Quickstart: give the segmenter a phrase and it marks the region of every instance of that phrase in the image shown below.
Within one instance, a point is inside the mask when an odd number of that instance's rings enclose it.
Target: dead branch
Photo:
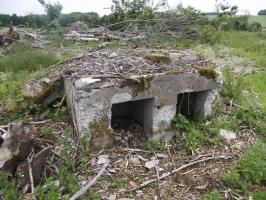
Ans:
[[[183,165],[178,168],[164,174],[158,178],[152,179],[148,181],[146,181],[139,186],[131,189],[130,191],[136,191],[148,186],[149,185],[153,183],[158,182],[158,180],[162,180],[167,178],[177,173],[182,170],[195,165],[201,163],[209,161],[222,160],[228,160],[232,158],[231,156],[218,156],[216,157],[210,157],[203,159],[199,160]]]
[[[99,172],[87,185],[83,187],[70,198],[70,200],[75,200],[77,199],[87,192],[87,190],[88,190],[96,183],[98,178],[103,174],[105,170],[108,165],[108,163],[105,163]]]
[[[28,155],[30,156],[27,157],[28,166],[29,170],[29,174],[31,186],[32,199],[34,200],[38,200],[37,199],[35,195],[34,181],[33,176],[32,170],[33,172],[32,167],[32,161],[34,156],[34,152],[32,149],[32,153]]]

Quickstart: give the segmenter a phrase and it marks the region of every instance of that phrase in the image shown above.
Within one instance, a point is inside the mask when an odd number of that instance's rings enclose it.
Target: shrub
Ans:
[[[257,22],[252,22],[254,23],[249,24],[248,29],[248,31],[253,32],[261,32],[262,28],[262,27],[261,23]]]
[[[262,141],[259,141],[253,145],[249,146],[246,151],[241,157],[239,161],[234,162],[231,168],[231,172],[229,173],[224,174],[221,176],[222,180],[231,185],[237,188],[241,189],[246,190],[253,184],[263,185],[264,182],[265,184],[266,178],[266,161],[265,157],[266,153],[266,144],[261,142]]]
[[[210,44],[214,44],[219,41],[220,37],[219,31],[218,33],[217,30],[211,25],[206,25],[203,29],[201,33],[201,39],[205,42],[209,42]]]

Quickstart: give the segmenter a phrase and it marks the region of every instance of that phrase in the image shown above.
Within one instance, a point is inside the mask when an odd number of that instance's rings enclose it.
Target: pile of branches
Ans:
[[[83,31],[70,30],[69,32],[64,35],[66,38],[81,41],[103,41],[120,40],[127,41],[133,39],[143,39],[147,38],[152,34],[157,34],[167,36],[169,36],[180,39],[189,39],[194,40],[198,39],[203,28],[207,24],[207,20],[203,20],[202,18],[198,19],[198,17],[192,16],[180,16],[178,17],[162,18],[148,19],[144,20],[140,19],[128,20],[122,21],[112,24],[110,24],[104,27],[95,28]]]

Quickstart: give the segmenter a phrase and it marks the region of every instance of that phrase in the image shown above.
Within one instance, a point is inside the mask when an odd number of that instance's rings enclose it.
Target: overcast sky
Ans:
[[[110,7],[112,0],[47,0],[45,1],[55,2],[59,1],[63,6],[63,13],[68,13],[77,11],[82,12],[89,12],[93,11],[98,13],[101,15],[107,14],[110,12],[108,8]],[[32,13],[37,14],[45,13],[42,7],[38,2],[38,0],[0,0],[0,14],[11,14],[15,13],[18,15],[24,15]],[[240,10],[240,14],[246,13],[244,12],[249,10],[249,13],[255,15],[258,11],[262,9],[266,9],[266,0],[227,0],[230,4],[234,5],[238,5]],[[207,12],[214,11],[215,4],[215,0],[168,0],[168,2],[171,7],[175,7],[177,4],[181,3],[185,6],[190,5],[202,11]]]

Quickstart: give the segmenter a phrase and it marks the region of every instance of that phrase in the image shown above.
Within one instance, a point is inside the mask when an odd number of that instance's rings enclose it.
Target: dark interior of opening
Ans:
[[[177,114],[181,114],[191,119],[197,119],[201,113],[202,111],[203,105],[200,104],[205,102],[201,100],[203,100],[205,93],[206,95],[206,91],[202,91],[200,92],[195,92],[181,93],[177,95],[177,105],[176,110]]]
[[[153,108],[154,102],[154,98],[149,98],[151,99],[146,99],[134,101],[125,102],[112,105],[112,110],[111,123],[112,127],[114,130],[118,127],[124,129],[129,129],[129,125],[130,127],[134,121],[135,122],[139,124],[142,128],[145,134],[146,133],[150,133],[152,130]]]

